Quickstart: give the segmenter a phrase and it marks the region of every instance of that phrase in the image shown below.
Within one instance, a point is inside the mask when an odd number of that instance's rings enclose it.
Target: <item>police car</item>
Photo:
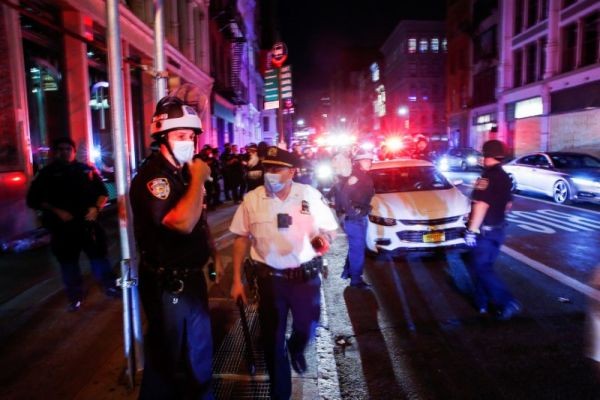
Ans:
[[[371,202],[372,209],[368,217],[367,238],[367,249],[374,253],[395,252],[410,250],[432,250],[454,246],[464,247],[463,235],[470,210],[470,200],[464,195],[436,169],[434,165],[428,161],[411,159],[398,159],[374,163],[369,173],[373,180],[376,193]]]

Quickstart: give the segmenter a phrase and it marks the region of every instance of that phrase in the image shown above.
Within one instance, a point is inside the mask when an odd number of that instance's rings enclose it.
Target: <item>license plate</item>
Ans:
[[[445,241],[445,234],[442,230],[441,232],[436,232],[428,233],[423,235],[423,242],[426,243],[437,243]]]

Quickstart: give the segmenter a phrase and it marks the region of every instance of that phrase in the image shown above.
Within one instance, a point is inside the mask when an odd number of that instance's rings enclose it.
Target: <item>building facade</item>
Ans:
[[[436,139],[446,135],[445,84],[446,79],[445,66],[447,49],[446,26],[444,21],[418,21],[406,20],[400,22],[381,47],[384,60],[383,77],[385,88],[385,115],[382,119],[382,133],[397,133],[403,135],[423,134],[430,138]]]

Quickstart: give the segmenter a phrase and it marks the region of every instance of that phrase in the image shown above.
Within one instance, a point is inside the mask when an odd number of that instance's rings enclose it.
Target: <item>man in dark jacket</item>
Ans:
[[[107,258],[107,247],[106,234],[98,222],[98,218],[102,209],[108,200],[108,193],[96,169],[92,166],[76,161],[75,156],[75,144],[70,138],[64,137],[56,140],[53,144],[54,161],[40,171],[31,184],[27,197],[27,206],[41,211],[43,224],[51,233],[51,249],[60,264],[64,284],[69,303],[69,311],[79,310],[83,296],[82,278],[79,263],[79,257],[82,249],[89,258],[93,274],[102,285],[107,296],[116,297],[119,293],[115,286],[115,278]]]

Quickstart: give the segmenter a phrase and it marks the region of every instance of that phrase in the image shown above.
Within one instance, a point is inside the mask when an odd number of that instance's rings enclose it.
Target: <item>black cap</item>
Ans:
[[[265,159],[263,160],[263,164],[268,165],[284,166],[285,167],[294,168],[297,163],[297,157],[293,154],[287,151],[281,149],[275,146],[272,146],[267,149],[267,153]]]
[[[503,143],[499,140],[488,140],[483,144],[482,151],[484,157],[493,158],[505,158],[505,148]]]

